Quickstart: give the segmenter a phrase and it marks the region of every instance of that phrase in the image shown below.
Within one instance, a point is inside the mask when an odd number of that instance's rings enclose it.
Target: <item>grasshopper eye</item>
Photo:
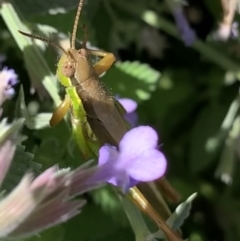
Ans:
[[[88,57],[88,53],[86,49],[82,48],[78,50],[78,54],[81,56],[86,57]]]
[[[71,61],[64,63],[62,67],[62,72],[64,76],[69,77],[73,77],[75,73],[75,63],[73,62],[69,62]]]

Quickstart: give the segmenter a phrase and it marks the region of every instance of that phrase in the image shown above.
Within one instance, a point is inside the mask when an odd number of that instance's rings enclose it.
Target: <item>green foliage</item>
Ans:
[[[39,0],[32,2],[34,1],[28,0],[24,0],[24,3],[20,4],[18,1],[14,1],[14,2],[17,6],[22,14],[28,17],[32,15],[36,15],[43,14],[51,13],[51,9],[52,10],[52,14],[62,13],[63,11],[67,11],[70,9],[76,8],[76,1],[74,0],[67,1],[61,0],[62,1],[57,0],[53,0],[50,2],[46,0],[43,1]],[[55,13],[54,11],[55,9]]]
[[[232,101],[239,101],[239,40],[230,40],[223,43],[211,40],[211,35],[222,16],[221,1],[188,1],[190,5],[185,10],[199,37],[189,49],[183,44],[176,25],[166,2],[154,0],[86,0],[82,11],[81,22],[86,24],[89,30],[88,39],[92,45],[115,54],[118,61],[101,79],[113,95],[134,99],[138,104],[139,124],[151,125],[159,132],[161,149],[166,154],[169,164],[167,176],[185,201],[177,210],[174,204],[170,209],[179,211],[174,212],[168,221],[174,229],[182,228],[184,238],[188,237],[192,240],[221,240],[234,241],[240,239],[239,218],[240,212],[239,197],[240,184],[239,169],[239,140],[240,132],[238,123],[239,105],[233,114],[230,110]],[[2,132],[8,121],[0,123],[0,143],[4,142],[7,136],[2,133],[18,129],[24,125],[22,135],[28,137],[22,145],[18,145],[10,172],[4,183],[4,189],[9,190],[18,183],[23,174],[30,168],[37,173],[55,164],[61,167],[77,167],[84,161],[72,140],[71,127],[68,121],[63,120],[57,127],[51,128],[48,123],[54,109],[64,97],[63,90],[57,83],[55,76],[58,54],[43,47],[43,43],[34,43],[29,39],[19,34],[17,30],[36,33],[52,39],[56,42],[71,34],[77,4],[78,0],[26,0],[18,1],[13,2],[15,8],[5,4],[1,9],[1,14],[5,24],[0,22],[2,33],[0,37],[0,54],[7,55],[7,60],[4,64],[18,72],[21,85],[17,92],[17,97],[4,105],[4,115],[12,119],[22,118],[10,127]],[[40,238],[45,241],[56,240],[70,241],[79,239],[85,241],[133,240],[134,236],[120,202],[110,187],[104,187],[86,195],[88,203],[80,215],[63,225],[58,226],[43,233]],[[83,33],[79,25],[77,38],[82,41]],[[34,103],[38,106],[32,113],[29,107]],[[197,192],[198,196],[192,196],[187,199],[190,194]],[[34,87],[37,94],[32,94],[31,87]],[[230,118],[227,127],[223,124]],[[70,47],[68,41],[64,48]],[[227,183],[225,177],[232,181]],[[235,19],[239,23],[239,15]],[[35,237],[31,240],[40,240]]]
[[[25,119],[25,123],[24,124],[30,129],[41,129],[49,126],[49,121],[52,115],[52,113],[40,113],[35,116],[30,116],[27,109],[24,98],[24,94],[22,86],[21,85],[18,98],[15,111],[15,116],[18,117],[22,117]]]
[[[172,230],[178,230],[183,224],[185,220],[190,214],[190,210],[192,205],[192,201],[196,198],[197,194],[195,193],[194,193],[184,202],[179,205],[174,212],[167,221],[168,225],[174,229]]]
[[[196,198],[197,194],[195,193],[188,197],[186,201],[180,204],[175,210],[172,215],[168,218],[167,222],[170,227],[174,230],[176,231],[177,230],[182,226],[185,220],[190,214],[190,210],[192,206],[192,201]],[[164,233],[160,230],[153,234],[153,236],[160,239],[164,238]]]
[[[105,213],[109,215],[109,218],[112,218],[115,222],[120,224],[123,226],[128,226],[128,222],[126,218],[126,214],[123,211],[120,200],[117,197],[115,192],[114,191],[111,187],[107,186],[96,190],[92,192],[92,197],[96,204],[100,206]]]
[[[124,239],[124,237],[128,239],[133,237],[130,230],[127,228],[120,227],[118,223],[112,221],[112,220],[98,205],[91,203],[93,204],[88,204],[81,214],[75,218],[71,220],[65,226],[66,233],[64,238],[67,240],[74,240],[76,233],[84,240],[108,240],[113,235],[118,240]]]
[[[12,164],[6,177],[4,180],[3,186],[3,190],[10,191],[17,185],[25,173],[30,170],[34,172],[35,174],[39,174],[41,169],[42,165],[32,160],[34,156],[33,154],[26,152],[25,151],[25,147],[21,145],[17,145],[13,160],[12,159]]]
[[[117,61],[116,66],[111,69],[108,72],[102,79],[106,85],[112,87],[114,91],[114,93],[118,93],[121,97],[127,97],[138,101],[138,102],[149,99],[152,91],[156,88],[157,81],[159,81],[160,73],[149,66],[149,65],[141,63],[137,61],[133,62],[127,61],[122,63]]]
[[[224,117],[226,114],[227,110],[226,106],[221,105],[213,103],[208,106],[200,112],[196,122],[193,127],[190,142],[191,143],[189,157],[192,161],[190,164],[190,168],[191,172],[196,173],[194,172],[200,171],[210,165],[217,153],[220,144],[218,140],[215,136],[220,127]]]

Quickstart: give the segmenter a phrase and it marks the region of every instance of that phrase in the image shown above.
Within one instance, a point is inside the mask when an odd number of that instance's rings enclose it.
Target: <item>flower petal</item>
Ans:
[[[21,181],[15,189],[5,198],[1,201],[0,206],[0,239],[7,236],[10,233],[24,221],[31,213],[41,200],[36,199],[33,193],[34,192],[29,191],[29,188],[33,175],[29,173],[23,177]]]
[[[48,202],[38,206],[25,222],[20,225],[7,237],[18,240],[29,237],[42,231],[46,229],[56,225],[60,223],[66,222],[66,221],[80,213],[82,207],[86,202],[81,200],[76,201],[70,200],[66,200],[66,192],[62,192],[59,196],[54,197]]]
[[[132,178],[138,181],[145,182],[153,181],[163,176],[166,170],[167,164],[166,158],[165,157],[160,151],[156,150],[146,150],[146,151],[142,153],[139,157],[134,160],[132,160],[131,164],[128,165],[127,171],[131,178]]]
[[[133,112],[131,113],[129,113],[125,114],[124,119],[130,124],[132,128],[137,126],[138,122],[138,117],[137,113]]]
[[[103,172],[107,173],[108,172],[107,176],[111,178],[108,178],[108,183],[111,183],[112,185],[121,187],[124,191],[129,188],[130,183],[130,179],[128,175],[125,170],[126,169],[119,168],[119,162],[118,160],[119,154],[115,147],[114,147],[106,145],[99,150],[99,165],[102,167],[106,166],[105,171]]]
[[[126,133],[120,142],[119,146],[120,154],[122,160],[129,160],[138,156],[143,152],[146,150],[156,148],[158,143],[158,138],[157,134],[155,130],[149,126],[140,126],[130,130],[130,131]]]
[[[109,161],[116,161],[118,157],[118,152],[115,147],[109,146],[110,145],[106,145],[102,147],[101,147],[99,151],[99,155],[98,164],[101,165],[102,165]]]
[[[108,161],[109,162],[108,169],[113,169],[115,165],[115,161],[117,164],[117,161],[119,154],[115,147],[109,146],[110,145],[106,145],[102,147],[101,147],[99,151],[99,155],[98,164],[101,166],[106,165]],[[109,179],[108,182],[116,186],[117,186],[117,179],[114,177],[113,177]],[[114,173],[114,169],[113,172],[109,170],[112,173]],[[109,176],[108,174],[107,176]]]
[[[109,183],[110,183],[115,186],[122,187],[123,183],[126,183],[122,180],[125,180],[121,178],[121,174],[119,172],[117,176],[116,174],[116,176],[109,179],[108,182]]]
[[[130,188],[135,186],[140,182],[136,180],[131,177],[130,176],[130,181],[129,188]]]
[[[123,170],[122,172],[120,171],[115,173],[115,176],[109,179],[108,182],[109,183],[120,188],[122,188],[121,189],[123,193],[127,193],[131,187],[135,186],[138,182],[138,181],[133,180],[128,174],[127,172]]]
[[[137,102],[134,101],[134,100],[126,98],[119,98],[118,100],[122,106],[123,106],[127,113],[130,113],[136,110],[137,106]]]
[[[175,19],[179,33],[180,33],[181,37],[184,42],[186,46],[191,46],[194,42],[196,39],[196,35],[192,28],[190,26],[185,16],[184,15],[183,11],[180,7],[179,9],[175,9],[173,12],[173,15]]]
[[[7,140],[0,148],[0,187],[8,171],[11,164],[14,153],[15,153],[16,145],[14,144],[9,140]]]

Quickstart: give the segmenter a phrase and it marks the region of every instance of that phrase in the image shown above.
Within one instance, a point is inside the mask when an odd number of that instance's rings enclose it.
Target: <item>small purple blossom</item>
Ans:
[[[157,134],[155,130],[148,126],[140,126],[132,129],[124,135],[122,139],[119,144],[119,148],[117,149],[114,147],[106,145],[101,148],[99,152],[99,165],[109,164],[109,169],[112,169],[113,177],[108,180],[108,182],[114,185],[122,188],[123,192],[126,192],[130,188],[134,186],[139,182],[148,182],[153,181],[163,176],[166,170],[167,162],[165,157],[162,152],[157,149],[158,145],[158,138]]]
[[[232,24],[227,24],[223,22],[219,24],[218,29],[214,32],[212,36],[214,40],[222,41],[226,41],[230,38],[234,39],[238,38],[239,34],[239,32],[238,27],[239,27],[237,22],[233,22]]]
[[[117,96],[117,99],[124,108],[125,109],[127,113],[125,114],[124,119],[132,126],[130,127],[135,127],[137,124],[138,120],[138,116],[136,112],[137,106],[137,102],[134,101],[134,100],[127,98],[118,98]]]
[[[233,22],[232,25],[231,32],[231,36],[233,39],[237,39],[239,35],[239,26],[238,22]]]
[[[12,87],[18,83],[18,77],[14,70],[10,69],[7,69],[5,66],[0,73],[0,104],[1,104],[7,99],[11,98],[15,93],[14,89]]]
[[[175,19],[179,33],[180,33],[181,37],[184,42],[186,46],[191,46],[196,39],[196,35],[194,31],[193,31],[189,25],[189,24],[185,17],[182,9],[180,8],[175,8],[172,13]]]

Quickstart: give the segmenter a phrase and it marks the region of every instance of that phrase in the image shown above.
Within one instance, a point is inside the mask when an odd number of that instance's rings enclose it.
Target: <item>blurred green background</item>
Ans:
[[[219,0],[189,0],[188,5],[184,7],[184,14],[197,36],[197,40],[192,46],[186,47],[178,34],[176,24],[166,1],[156,0],[86,0],[80,20],[88,27],[88,39],[92,45],[115,54],[119,62],[101,79],[114,94],[133,99],[138,102],[139,124],[151,125],[159,132],[161,149],[167,157],[169,163],[167,176],[184,200],[194,192],[198,192],[198,197],[194,200],[191,213],[182,228],[184,237],[196,241],[206,240],[231,241],[240,240],[240,179],[239,175],[240,143],[239,95],[240,49],[239,37],[224,42],[214,41],[211,37],[222,17],[221,4]],[[42,233],[42,240],[64,240],[68,241],[77,240],[88,241],[133,240],[133,235],[125,215],[108,189],[96,191],[86,196],[88,203],[81,214],[65,224]],[[14,3],[23,21],[33,32],[55,40],[62,39],[61,43],[67,48],[69,43],[65,39],[71,32],[78,0],[23,0]],[[54,109],[53,102],[48,93],[36,78],[29,78],[23,54],[12,37],[2,18],[0,24],[0,53],[7,57],[2,65],[14,69],[18,75],[24,90],[26,109],[31,116],[41,113],[51,113]],[[29,137],[24,143],[27,151],[35,155],[34,161],[42,164],[44,169],[58,162],[61,167],[70,166],[78,166],[80,162],[66,151],[71,135],[64,121],[56,128],[45,127],[34,131],[26,126],[23,132]],[[42,52],[51,71],[55,73],[59,54],[53,48],[42,45]],[[5,103],[4,115],[14,118],[20,85],[16,86],[17,94],[13,100]],[[78,39],[81,40],[83,34],[79,26]],[[38,63],[30,59],[34,63],[35,71],[39,70]],[[31,86],[35,86],[35,92],[31,92]],[[235,19],[238,23],[239,17],[237,12]],[[172,210],[176,206],[171,205]]]

